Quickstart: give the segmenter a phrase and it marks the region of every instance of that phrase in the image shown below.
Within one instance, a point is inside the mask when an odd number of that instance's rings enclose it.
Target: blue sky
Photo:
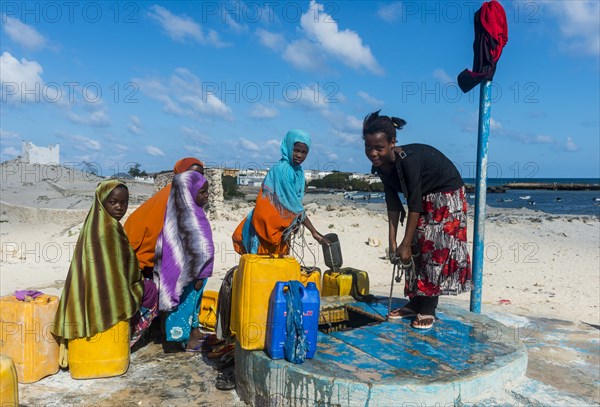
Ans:
[[[456,74],[472,65],[473,15],[482,2],[458,1],[376,1],[134,2],[3,2],[0,49],[1,109],[1,161],[19,156],[23,139],[40,146],[60,143],[61,162],[76,166],[91,161],[106,176],[124,170],[137,161],[148,172],[169,169],[179,157],[195,156],[214,166],[265,168],[279,159],[279,142],[288,129],[301,128],[311,133],[313,144],[304,169],[368,172],[370,167],[363,151],[361,133],[362,119],[373,110],[405,119],[408,124],[398,135],[399,143],[426,143],[441,149],[459,168],[464,177],[473,177],[476,158],[479,87],[464,95],[457,87]],[[599,114],[600,2],[596,1],[504,1],[510,34],[494,79],[488,173],[489,177],[600,177],[600,147]]]

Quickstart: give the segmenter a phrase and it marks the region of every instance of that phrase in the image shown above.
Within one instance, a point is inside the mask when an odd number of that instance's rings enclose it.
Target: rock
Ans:
[[[368,240],[367,244],[372,247],[378,247],[382,244],[381,243],[377,238],[369,237]]]

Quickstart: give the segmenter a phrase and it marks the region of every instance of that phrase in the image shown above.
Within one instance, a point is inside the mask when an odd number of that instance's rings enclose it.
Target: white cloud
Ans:
[[[199,120],[206,116],[219,117],[228,120],[233,120],[232,110],[213,93],[209,92],[209,86],[204,87],[200,79],[185,68],[176,68],[172,76],[165,80],[160,78],[140,79],[134,79],[139,85],[141,91],[149,97],[162,102],[164,111],[175,116],[187,116]]]
[[[552,136],[542,135],[536,135],[533,139],[534,143],[537,144],[554,144],[555,142],[554,138]]]
[[[292,106],[293,107],[297,106],[303,110],[319,111],[324,112],[328,110],[331,104],[336,102],[335,96],[325,90],[317,84],[306,86],[288,86],[283,94],[283,98],[287,104],[288,107]]]
[[[127,128],[129,132],[135,135],[139,135],[143,133],[141,126],[141,121],[138,116],[133,115],[131,116],[130,117],[130,123],[129,123]]]
[[[203,155],[204,153],[203,149],[200,148],[196,146],[191,146],[188,145],[184,146],[185,149],[196,155]]]
[[[198,130],[186,126],[182,126],[181,128],[181,132],[186,136],[195,142],[200,143],[204,145],[206,145],[210,144],[210,139],[204,134]]]
[[[398,1],[378,6],[377,13],[378,17],[389,23],[396,21],[400,17],[402,16],[402,12],[403,6],[402,2]]]
[[[22,152],[13,147],[8,147],[2,150],[2,155],[8,157],[4,159],[7,159],[14,158],[20,155],[21,153]]]
[[[297,68],[308,71],[323,71],[326,65],[324,55],[321,49],[315,43],[302,38],[287,45],[283,54],[283,58]]]
[[[490,130],[494,130],[496,131],[501,130],[503,126],[502,125],[499,121],[496,120],[492,117],[490,117]]]
[[[271,119],[279,116],[278,110],[265,106],[261,104],[256,104],[250,112],[250,117],[261,119]]]
[[[235,15],[235,17],[228,13],[226,13],[225,16],[225,23],[234,31],[239,34],[244,33],[248,31],[248,25],[240,24],[239,19],[240,21],[239,14]]]
[[[575,143],[572,138],[573,137],[567,137],[567,139],[564,145],[564,147],[567,151],[571,152],[578,151],[579,149],[579,148]]]
[[[114,148],[118,153],[122,153],[128,151],[129,151],[129,147],[126,146],[121,144],[113,144],[112,143],[111,148]]]
[[[148,154],[152,156],[163,156],[165,155],[164,152],[157,147],[149,145],[147,146],[145,146],[144,151]]]
[[[17,132],[8,130],[3,130],[5,129],[0,128],[0,138],[1,138],[3,142],[7,140],[15,140],[19,139],[19,135]]]
[[[226,105],[214,95],[210,93],[204,96],[184,96],[180,99],[183,104],[187,104],[192,110],[194,112],[201,115],[224,117],[230,117],[232,112],[230,108]]]
[[[445,84],[453,82],[453,80],[443,69],[439,68],[436,68],[433,73],[433,77],[439,81],[443,84]]]
[[[309,9],[301,18],[301,26],[302,30],[309,38],[317,43],[328,54],[337,58],[343,63],[355,69],[364,68],[376,74],[382,74],[383,70],[379,65],[371,52],[370,48],[362,43],[362,40],[357,33],[348,29],[343,30],[339,30],[338,23],[334,20],[332,16],[326,13],[323,6],[315,1],[311,0]]]
[[[57,136],[70,142],[70,146],[75,149],[80,151],[87,152],[96,152],[102,150],[102,144],[98,141],[85,136],[77,135],[72,135],[61,132],[57,132]]]
[[[360,97],[366,102],[370,105],[377,107],[379,107],[383,106],[384,102],[371,96],[367,93],[363,91],[358,91],[358,96]]]
[[[110,125],[110,119],[107,113],[106,108],[100,103],[95,104],[89,104],[85,105],[86,110],[91,112],[88,114],[78,114],[70,110],[68,111],[67,116],[68,120],[74,123],[95,127],[106,127]]]
[[[34,28],[29,25],[23,23],[19,20],[9,16],[4,15],[3,18],[4,23],[3,28],[6,33],[12,40],[25,47],[32,50],[42,49],[46,44],[46,39]]]
[[[229,45],[221,41],[217,32],[213,30],[208,30],[206,35],[202,30],[201,26],[188,16],[178,16],[172,13],[168,10],[158,5],[153,5],[150,12],[148,13],[149,17],[159,23],[159,24],[170,38],[179,42],[184,42],[188,39],[201,44],[216,46],[217,48]]]
[[[240,138],[239,143],[242,148],[248,151],[251,151],[256,152],[260,151],[260,147],[255,143],[249,140],[244,138]]]
[[[600,55],[600,26],[598,18],[600,11],[600,2],[593,0],[582,1],[578,0],[573,0],[569,1],[552,1],[541,3],[548,6],[550,11],[555,14],[559,21],[559,27],[561,36],[560,45],[567,51],[574,54]]]
[[[40,64],[34,61],[30,61],[24,58],[19,61],[8,52],[4,51],[0,57],[0,82],[2,85],[2,100],[17,102],[39,101],[41,97],[41,90],[44,82],[41,77],[43,70]],[[31,90],[34,89],[41,89],[35,95],[27,94],[22,94],[26,90]]]
[[[334,135],[339,141],[340,145],[359,145],[362,141],[361,134],[359,133],[350,132],[334,128],[331,130]]]
[[[286,40],[284,38],[281,34],[272,33],[268,31],[261,28],[256,29],[256,34],[261,44],[275,51],[280,51],[285,48],[286,44]]]

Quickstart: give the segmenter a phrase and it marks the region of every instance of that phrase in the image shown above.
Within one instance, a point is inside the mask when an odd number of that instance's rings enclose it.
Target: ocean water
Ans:
[[[554,214],[591,215],[600,216],[600,191],[570,191],[509,189],[504,193],[487,193],[486,198],[487,204],[493,207],[504,208],[527,208],[531,210]],[[600,180],[587,178],[559,179],[514,179],[496,178],[488,180],[487,186],[500,186],[516,182],[539,183],[580,184],[599,185]],[[353,197],[353,202],[362,203],[385,203],[381,193],[370,200],[364,199],[369,193],[356,193]],[[470,205],[475,205],[475,193],[467,193],[467,200]],[[465,179],[466,184],[475,185],[475,179]]]

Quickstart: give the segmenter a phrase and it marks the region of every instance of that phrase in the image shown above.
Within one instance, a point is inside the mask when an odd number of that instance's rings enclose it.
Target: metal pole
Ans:
[[[478,137],[476,179],[476,196],[474,220],[473,254],[472,273],[473,288],[470,299],[470,311],[477,313],[481,313],[482,282],[484,258],[484,234],[486,207],[487,177],[488,146],[491,106],[491,81],[486,80],[480,84],[480,95]]]

